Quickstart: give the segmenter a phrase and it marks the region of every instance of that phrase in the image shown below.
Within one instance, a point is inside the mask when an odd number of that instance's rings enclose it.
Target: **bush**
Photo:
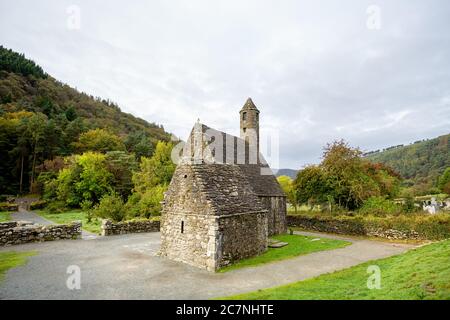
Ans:
[[[95,207],[93,211],[93,215],[101,218],[114,220],[112,221],[117,222],[123,221],[126,216],[125,206],[123,202],[122,198],[115,193],[111,193],[113,194],[103,196],[101,199],[99,204]]]
[[[164,198],[164,193],[168,188],[165,186],[160,185],[150,188],[143,194],[135,193],[130,196],[126,206],[127,211],[130,218],[139,217],[148,218],[152,216],[159,216],[161,213],[161,202]]]
[[[30,210],[33,210],[42,209],[47,205],[47,201],[43,200],[37,200],[39,201],[35,201],[30,204]]]
[[[64,201],[55,201],[48,203],[45,209],[50,213],[53,214],[59,213],[67,211],[67,209],[66,205]]]
[[[403,204],[403,211],[406,213],[410,213],[415,212],[419,210],[420,209],[416,207],[415,204],[414,198],[411,196],[407,196]]]
[[[362,206],[357,212],[365,215],[370,214],[378,216],[383,216],[387,214],[400,214],[402,211],[402,207],[394,202],[383,197],[371,197],[365,201]]]

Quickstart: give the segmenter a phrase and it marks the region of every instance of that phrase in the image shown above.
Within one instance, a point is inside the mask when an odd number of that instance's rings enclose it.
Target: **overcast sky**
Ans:
[[[279,130],[280,144],[280,167],[299,168],[306,164],[319,162],[324,143],[341,138],[366,151],[450,133],[450,4],[449,0],[329,1],[212,1],[181,0],[141,1],[36,1],[0,0],[0,44],[23,53],[43,67],[52,76],[82,91],[116,101],[124,111],[163,125],[165,129],[185,139],[197,118],[212,127],[237,135],[239,131],[238,111],[250,96],[261,111],[261,131]]]

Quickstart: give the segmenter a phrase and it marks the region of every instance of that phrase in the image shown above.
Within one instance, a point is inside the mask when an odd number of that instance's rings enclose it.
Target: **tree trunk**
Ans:
[[[21,167],[20,180],[20,184],[19,193],[22,194],[23,178],[23,170],[24,160],[24,156],[22,152],[21,163]]]
[[[32,170],[31,175],[30,189],[30,193],[32,193],[33,189],[32,191],[34,180],[35,167],[36,161],[36,147],[35,145],[33,156]]]

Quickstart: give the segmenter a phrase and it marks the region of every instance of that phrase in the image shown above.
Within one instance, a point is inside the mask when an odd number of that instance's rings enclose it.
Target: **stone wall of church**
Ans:
[[[174,173],[170,187],[165,196],[161,219],[161,244],[160,255],[167,258],[178,261],[209,270],[215,270],[215,252],[217,223],[203,192],[200,184],[195,177],[195,173],[190,165],[179,165]]]
[[[248,213],[225,216],[221,216],[218,221],[218,244],[217,251],[218,253],[216,269],[229,265],[236,261],[258,255],[266,251],[268,238],[267,219],[266,212],[262,211],[263,212]]]
[[[286,233],[287,232],[286,207],[286,198],[281,196],[258,196],[263,205],[268,211],[267,216],[268,234],[269,236]]]
[[[201,268],[214,271],[216,267],[215,254],[217,224],[214,216],[193,214],[181,214],[172,213],[163,216],[161,222],[161,244],[160,255],[176,261],[183,262]]]

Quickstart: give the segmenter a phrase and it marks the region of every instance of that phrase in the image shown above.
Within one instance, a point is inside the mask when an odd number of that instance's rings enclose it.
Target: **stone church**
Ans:
[[[260,254],[267,250],[268,236],[286,232],[286,197],[269,167],[259,150],[259,111],[249,97],[240,112],[240,137],[236,137],[208,127],[197,121],[182,151],[182,155],[164,199],[161,221],[161,246],[160,255],[178,261],[213,271],[239,260]]]

